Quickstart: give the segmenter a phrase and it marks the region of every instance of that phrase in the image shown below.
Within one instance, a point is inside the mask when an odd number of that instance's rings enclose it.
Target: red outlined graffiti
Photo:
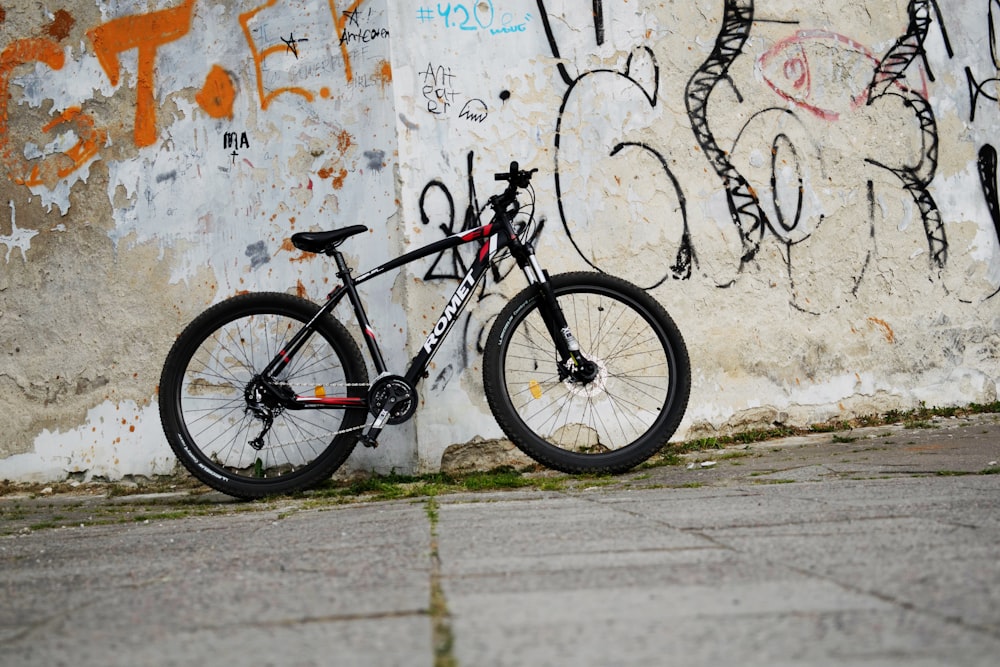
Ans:
[[[859,109],[869,102],[872,72],[883,66],[868,47],[844,35],[821,29],[799,31],[776,44],[758,59],[763,78],[769,87],[782,98],[826,121],[839,121],[845,113]],[[832,62],[836,63],[840,80],[844,82],[846,90],[839,89],[834,93],[813,88],[813,60],[822,62],[825,67],[831,67]],[[921,92],[926,98],[927,92],[926,80],[921,79]],[[901,81],[892,80],[898,89],[905,89]]]
[[[844,98],[830,99],[812,87],[811,53],[820,51],[824,60],[829,60],[831,53],[835,54],[845,73],[854,73],[853,88],[848,90],[847,105],[851,111],[867,103],[871,73],[878,65],[876,58],[865,46],[843,35],[821,29],[800,31],[776,44],[758,59],[764,80],[778,95],[787,100],[825,120],[834,121],[840,118],[842,110],[836,108],[844,105]]]

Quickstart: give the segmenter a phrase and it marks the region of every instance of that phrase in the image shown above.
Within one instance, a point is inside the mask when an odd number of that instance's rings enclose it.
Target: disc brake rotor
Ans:
[[[596,396],[605,392],[608,378],[608,371],[605,362],[599,358],[589,358],[589,361],[595,365],[597,371],[593,379],[587,383],[583,383],[575,380],[570,376],[564,379],[563,383],[572,394],[589,398]]]

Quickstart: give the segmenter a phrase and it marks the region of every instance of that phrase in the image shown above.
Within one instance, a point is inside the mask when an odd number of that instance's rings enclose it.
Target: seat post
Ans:
[[[333,258],[337,266],[337,275],[345,284],[354,282],[350,279],[351,269],[347,264],[342,253],[335,246],[327,251],[327,254]]]
[[[387,366],[379,346],[374,330],[369,321],[352,276],[352,271],[341,252],[334,247],[325,252],[333,258],[338,268],[337,275],[342,283],[354,310],[357,321],[361,327],[364,334],[364,339],[377,372],[381,375],[387,371]]]

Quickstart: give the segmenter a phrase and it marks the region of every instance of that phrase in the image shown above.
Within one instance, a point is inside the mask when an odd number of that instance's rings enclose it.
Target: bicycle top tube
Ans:
[[[491,222],[470,230],[453,234],[404,254],[359,275],[351,281],[357,286],[375,277],[392,270],[435,253],[467,244],[480,239],[488,239],[480,253],[481,257],[484,252],[491,256],[514,240],[516,236],[505,238],[502,233],[504,229],[502,222]]]
[[[513,161],[508,172],[494,174],[495,180],[509,183],[503,192],[492,196],[487,201],[486,206],[493,209],[494,215],[492,222],[459,233],[451,234],[445,238],[404,254],[363,273],[356,278],[345,276],[346,280],[358,285],[384,273],[437,252],[457,247],[476,240],[492,237],[505,229],[509,232],[499,244],[492,240],[483,246],[492,246],[480,252],[491,254],[512,243],[516,245],[519,240],[512,223],[518,211],[517,194],[521,189],[529,189],[531,177],[538,169],[523,171],[519,169],[518,163]],[[369,229],[363,225],[357,224],[331,230],[318,232],[300,232],[291,237],[293,245],[303,251],[334,256],[338,254],[337,247],[353,236]],[[347,270],[345,265],[340,267],[342,271]]]

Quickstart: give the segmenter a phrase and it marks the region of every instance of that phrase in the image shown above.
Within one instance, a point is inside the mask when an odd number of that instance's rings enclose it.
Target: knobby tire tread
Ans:
[[[530,286],[515,296],[499,314],[487,338],[483,363],[484,390],[490,407],[500,427],[516,446],[531,458],[545,466],[568,473],[618,474],[631,469],[650,458],[664,446],[677,429],[685,413],[690,393],[691,377],[689,356],[681,333],[663,306],[640,288],[620,278],[596,272],[570,272],[549,277],[557,297],[577,293],[588,293],[592,291],[609,296],[614,295],[627,307],[635,309],[658,330],[669,365],[671,388],[667,396],[664,412],[654,425],[639,438],[623,448],[597,454],[571,452],[548,443],[527,426],[514,408],[505,386],[505,334],[509,342],[516,329],[532,312],[542,298],[536,286]]]
[[[329,478],[336,469],[344,463],[356,445],[356,433],[346,433],[334,436],[325,449],[310,462],[294,473],[266,479],[252,481],[227,474],[224,469],[213,464],[195,442],[189,448],[178,433],[186,428],[180,402],[180,392],[188,364],[203,342],[227,324],[251,315],[277,315],[296,319],[305,325],[320,309],[315,303],[293,295],[275,292],[260,292],[235,296],[212,306],[194,319],[177,338],[166,358],[160,378],[159,408],[162,426],[172,450],[186,469],[200,481],[217,490],[237,498],[252,499],[307,489]],[[321,335],[329,342],[341,362],[347,383],[368,384],[367,370],[360,349],[343,324],[328,314],[319,321],[315,335]],[[365,410],[346,410],[341,428],[363,425],[366,417]],[[348,389],[363,397],[365,389]]]

